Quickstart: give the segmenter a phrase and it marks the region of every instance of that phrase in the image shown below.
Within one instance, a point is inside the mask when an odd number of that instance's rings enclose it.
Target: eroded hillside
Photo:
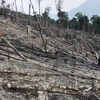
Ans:
[[[42,31],[41,31],[44,41],[46,48],[46,53],[45,51],[43,42],[40,33],[40,31],[37,24],[28,26],[22,22],[20,20],[20,23],[12,21],[9,18],[5,19],[2,17],[0,17],[0,28],[2,29],[3,33],[3,34],[0,39],[0,94],[0,99],[3,100],[72,100],[76,98],[76,99],[83,100],[92,100],[95,96],[94,95],[100,96],[99,92],[100,88],[100,70],[98,65],[97,67],[98,61],[98,57],[100,49],[100,35],[96,35],[94,36],[90,34],[83,32],[73,30],[69,29],[64,29],[56,28],[52,26],[46,28],[42,26]],[[91,95],[94,96],[90,99]]]

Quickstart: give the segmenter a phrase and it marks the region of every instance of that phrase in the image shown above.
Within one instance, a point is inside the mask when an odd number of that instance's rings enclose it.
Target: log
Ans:
[[[100,100],[100,97],[98,96],[94,93],[91,95],[95,97],[95,100]],[[94,100],[94,99],[93,98],[93,100]]]
[[[0,55],[5,56],[16,60],[20,60],[19,59],[11,56],[7,54],[0,53]],[[3,59],[2,57],[1,59]]]
[[[7,44],[8,46],[9,44],[9,48],[10,47],[20,56],[23,60],[28,61],[24,56],[24,55],[21,54],[10,42],[4,37],[0,38],[3,39]]]
[[[98,63],[99,68],[100,66],[100,58],[99,56]]]
[[[1,26],[0,29],[0,38],[3,34],[3,32]]]
[[[80,91],[79,91],[72,89],[63,89],[62,87],[62,89],[58,87],[54,86],[50,86],[50,87],[45,89],[43,88],[38,87],[40,86],[35,86],[35,85],[32,87],[22,87],[22,86],[11,83],[4,83],[6,84],[2,84],[3,89],[8,90],[8,91],[11,90],[14,92],[28,93],[26,92],[29,92],[32,96],[35,92],[38,93],[38,91],[44,91],[42,92],[53,93],[51,94],[56,93],[57,93],[69,95],[76,95],[81,96],[84,94]],[[62,90],[64,91],[61,91]]]

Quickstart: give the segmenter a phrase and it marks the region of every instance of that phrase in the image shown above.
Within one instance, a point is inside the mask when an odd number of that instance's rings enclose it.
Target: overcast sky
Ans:
[[[63,7],[62,5],[63,9],[62,10],[67,12],[74,8],[78,7],[80,5],[86,1],[87,0],[63,0]],[[57,12],[55,4],[55,0],[42,0],[41,3],[41,13],[43,13],[46,7],[49,7],[47,6],[51,7],[50,15],[53,17],[55,16]],[[23,0],[24,9],[24,13],[28,13],[28,4],[30,3],[29,0]],[[38,13],[38,4],[37,0],[32,0],[34,7],[37,13]],[[21,2],[21,0],[16,0],[16,1],[17,1],[18,10],[21,11],[22,11]],[[15,1],[15,0],[6,0],[4,1],[11,3]]]

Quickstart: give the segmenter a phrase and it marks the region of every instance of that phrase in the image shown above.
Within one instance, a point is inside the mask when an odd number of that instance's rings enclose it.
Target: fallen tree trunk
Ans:
[[[2,37],[1,39],[3,39],[7,44],[8,45],[17,53],[20,57],[26,61],[29,61],[16,49],[6,38]]]
[[[7,54],[0,53],[0,55],[4,56],[8,58],[13,58],[11,59],[19,60],[19,59],[14,57]],[[3,60],[5,58],[0,58],[1,59]]]

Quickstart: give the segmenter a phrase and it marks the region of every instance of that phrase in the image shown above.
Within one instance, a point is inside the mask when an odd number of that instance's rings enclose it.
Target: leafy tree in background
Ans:
[[[97,25],[98,15],[93,15],[91,18],[91,19],[93,26],[93,30],[95,33],[97,29]]]
[[[78,12],[74,15],[76,16],[78,20],[82,17],[83,17],[83,14],[80,12]]]
[[[98,17],[97,26],[97,32],[100,33],[100,17]]]
[[[53,18],[52,20],[48,15],[48,22],[51,24],[56,24],[56,22]]]
[[[88,31],[89,33],[93,33],[93,23],[92,25],[91,21],[89,21],[88,26]]]
[[[77,17],[78,25],[78,29],[81,30],[83,29],[83,14],[80,12],[79,12],[74,15]]]
[[[88,16],[84,15],[83,18],[83,29],[84,31],[88,31],[89,24],[89,20]]]
[[[77,18],[77,22],[78,22],[77,26],[79,30],[81,30],[88,31],[88,27],[89,21],[88,17],[86,15],[82,16],[84,15],[80,12],[76,13],[75,15]]]
[[[100,17],[97,15],[93,15],[91,18],[91,19],[93,26],[93,31],[96,33],[100,32]]]
[[[78,27],[78,22],[76,18],[74,17],[73,19],[69,21],[69,28],[74,29],[78,30],[77,29]]]

